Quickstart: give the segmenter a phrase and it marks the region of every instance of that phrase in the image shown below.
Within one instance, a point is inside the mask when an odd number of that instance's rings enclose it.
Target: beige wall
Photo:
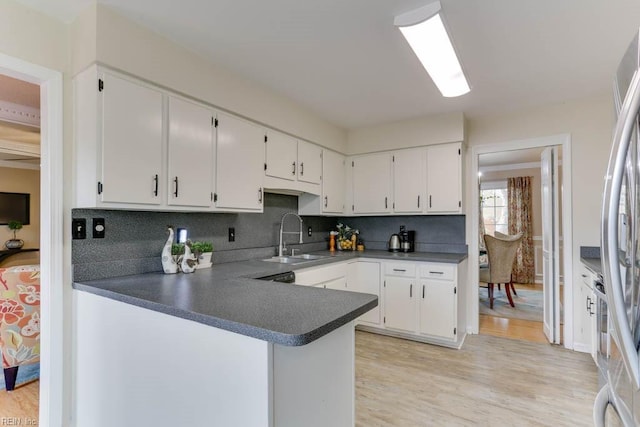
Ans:
[[[38,248],[40,240],[40,174],[39,170],[20,169],[0,167],[0,192],[7,192],[28,193],[31,195],[30,200],[30,225],[24,225],[22,229],[17,232],[17,238],[24,240],[24,248]],[[16,265],[32,263],[39,263],[39,257],[37,253],[26,253],[12,256],[0,264],[3,268],[10,265]],[[13,233],[8,229],[5,224],[0,227],[0,244],[13,237]]]
[[[347,154],[351,155],[372,152],[429,145],[450,142],[457,142],[464,141],[464,115],[460,113],[448,113],[389,123],[353,130],[348,132]]]
[[[346,130],[331,124],[303,106],[213,64],[201,57],[151,31],[138,26],[107,7],[92,5],[72,25],[74,38],[73,42],[72,66],[74,75],[96,61],[200,100],[220,108],[340,152],[346,152]]]

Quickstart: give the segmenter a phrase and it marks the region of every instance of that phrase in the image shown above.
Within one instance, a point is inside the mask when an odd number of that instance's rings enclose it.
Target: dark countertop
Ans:
[[[279,344],[293,346],[305,345],[323,336],[374,308],[379,304],[376,295],[256,280],[255,278],[286,271],[319,266],[361,257],[393,260],[459,263],[466,258],[466,254],[418,253],[392,253],[384,251],[338,251],[334,252],[322,251],[314,254],[327,256],[320,260],[290,265],[255,260],[218,264],[211,268],[198,270],[194,273],[166,275],[162,273],[153,273],[73,283],[74,289],[83,291],[256,338]]]
[[[581,256],[580,261],[584,264],[591,270],[597,274],[602,274],[602,271],[601,258],[588,258],[582,257]]]

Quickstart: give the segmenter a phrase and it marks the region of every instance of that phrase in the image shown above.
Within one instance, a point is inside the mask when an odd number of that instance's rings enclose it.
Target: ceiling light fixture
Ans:
[[[440,2],[436,1],[418,9],[396,16],[393,24],[398,27],[420,61],[444,97],[456,97],[468,93],[470,89],[441,17],[441,7]]]

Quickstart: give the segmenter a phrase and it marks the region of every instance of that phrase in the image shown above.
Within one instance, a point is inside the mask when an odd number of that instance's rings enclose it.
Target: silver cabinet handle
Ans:
[[[258,201],[261,205],[262,204],[263,198],[263,193],[262,188],[259,188],[258,193],[259,191],[259,197]]]

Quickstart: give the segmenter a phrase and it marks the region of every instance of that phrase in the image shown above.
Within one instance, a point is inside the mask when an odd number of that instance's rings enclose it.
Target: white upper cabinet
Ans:
[[[298,143],[296,139],[281,133],[273,131],[268,131],[266,137],[265,146],[266,144],[265,157],[265,175],[290,181],[295,181],[297,176],[298,168],[297,160],[298,154]]]
[[[289,190],[297,192],[304,192],[319,195],[322,170],[322,149],[318,146],[295,138],[276,131],[268,130],[265,139],[265,162],[264,166],[265,174],[265,188],[273,190]]]
[[[230,115],[218,113],[217,118],[216,137],[216,189],[214,200],[216,208],[245,211],[263,211],[264,146],[264,129],[252,123]]]
[[[425,183],[426,152],[424,148],[396,151],[393,155],[393,181],[394,195],[393,210],[397,213],[420,213],[424,212],[426,188]]]
[[[202,106],[173,97],[169,97],[168,157],[168,205],[210,207],[212,202],[213,182],[213,119],[211,110]]]
[[[462,147],[461,143],[451,143],[449,144],[436,145],[427,147],[427,212],[436,214],[441,213],[462,213]]]
[[[99,71],[95,65],[74,79],[75,119],[75,191],[77,207],[126,207],[129,203],[144,206],[160,205],[163,201],[162,192],[165,177],[163,170],[163,93],[151,87],[106,71]]]
[[[381,154],[372,154],[359,156],[352,158],[352,212],[355,214],[369,214],[390,213],[392,205],[391,195],[392,171],[392,158],[390,153],[383,153]]]
[[[298,165],[297,170],[297,179],[300,181],[318,185],[321,183],[322,169],[322,150],[319,146],[303,141],[298,141],[297,158]]]
[[[322,155],[322,207],[321,209],[323,213],[333,213],[342,214],[344,211],[345,189],[345,156],[329,150],[323,150]]]

